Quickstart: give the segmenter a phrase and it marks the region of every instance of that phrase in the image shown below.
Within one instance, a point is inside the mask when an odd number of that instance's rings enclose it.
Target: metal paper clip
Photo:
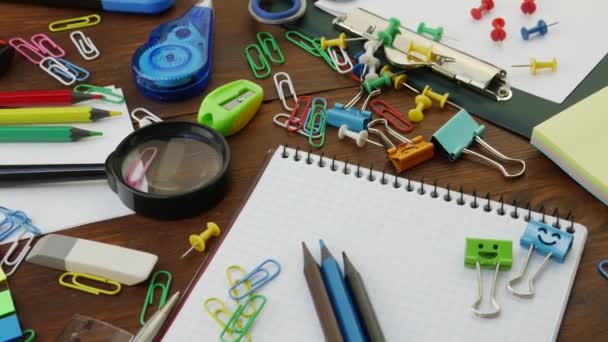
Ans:
[[[101,294],[110,295],[114,295],[118,294],[121,290],[121,284],[110,280],[95,276],[87,274],[83,274],[74,272],[65,272],[60,276],[59,281],[60,285],[70,288],[85,292],[91,294],[97,295]],[[105,284],[113,285],[115,287],[113,290],[109,290],[101,289],[86,285],[78,282],[78,278],[84,278],[90,280],[99,282]],[[72,282],[70,283],[63,280],[67,277],[72,277]]]
[[[98,14],[93,14],[87,16],[72,18],[52,22],[47,26],[51,32],[57,32],[76,29],[81,28],[93,26],[98,24],[101,22],[101,18]]]
[[[117,104],[121,104],[125,102],[125,97],[109,88],[96,86],[87,84],[80,84],[74,87],[74,91],[83,93],[92,94],[98,94],[103,95],[102,101]],[[136,108],[132,113],[136,110],[140,108]]]
[[[485,126],[477,124],[471,116],[466,110],[462,109],[449,120],[433,135],[432,140],[435,144],[441,148],[443,153],[447,155],[451,161],[459,158],[463,153],[477,157],[499,169],[504,176],[508,178],[514,178],[523,175],[526,169],[526,165],[525,161],[508,157],[498,151],[485,142],[481,137],[485,131]],[[519,163],[522,167],[519,172],[511,174],[500,163],[481,154],[473,151],[467,148],[474,143],[472,142],[477,142],[499,159],[507,163]]]
[[[156,289],[160,289],[159,301],[157,305],[157,310],[159,310],[165,305],[169,292],[171,286],[172,278],[172,274],[164,270],[160,270],[155,272],[150,281],[147,294],[144,302],[140,316],[140,323],[143,327],[146,321],[146,317],[149,306],[154,304],[154,297]],[[160,275],[164,275],[166,279],[165,283],[155,281]]]
[[[70,70],[71,74],[75,75],[77,81],[80,82],[86,81],[90,76],[90,72],[87,70],[62,58],[58,58],[57,60]],[[58,70],[55,72],[61,73],[65,72],[62,70]]]
[[[346,51],[343,48],[334,46],[327,49],[328,54],[330,57],[333,63],[337,68],[337,71],[342,74],[350,73],[354,67],[350,57]]]
[[[320,55],[321,58],[329,65],[332,70],[337,71],[338,71],[338,67],[337,66],[334,62],[331,57],[322,47],[319,39],[314,39],[313,41],[313,45]]]
[[[465,261],[465,265],[471,267],[475,267],[477,272],[478,290],[478,296],[471,308],[476,315],[483,318],[488,318],[497,316],[500,312],[501,308],[496,299],[495,292],[499,270],[507,270],[511,268],[512,262],[512,242],[507,240],[495,240],[472,238],[466,238]],[[495,268],[491,290],[491,301],[494,311],[482,312],[479,308],[483,301],[483,284],[481,272],[481,267],[488,268]]]
[[[530,297],[534,295],[534,281],[539,274],[544,268],[551,257],[562,264],[572,246],[573,240],[573,235],[552,226],[548,224],[531,220],[528,224],[523,234],[520,239],[520,245],[523,247],[529,247],[528,252],[521,269],[519,273],[507,283],[507,289],[516,295],[523,297]],[[531,254],[535,250],[542,255],[546,255],[538,269],[530,275],[528,283],[528,291],[519,291],[514,289],[513,285],[522,281],[525,275]]]
[[[209,298],[204,301],[204,306],[205,310],[218,325],[223,329],[227,327],[230,320],[235,314],[227,307],[225,303],[218,298],[214,297],[213,298]],[[234,331],[231,329],[226,329],[226,335],[232,339],[232,341],[238,341]],[[246,342],[251,342],[251,336],[249,332],[246,333],[240,335],[240,341],[244,338]],[[243,323],[241,319],[238,319],[234,324],[239,330],[243,328]],[[241,315],[245,318],[245,313]],[[224,319],[221,319],[223,315]]]
[[[23,56],[29,61],[34,64],[40,64],[45,57],[39,50],[36,46],[31,44],[27,41],[21,38],[13,38],[9,40],[9,45],[13,47],[17,52]]]
[[[498,101],[504,101],[512,98],[512,91],[506,80],[507,74],[505,70],[479,59],[430,39],[400,25],[399,30],[400,34],[395,37],[392,46],[384,46],[385,55],[391,64],[403,68],[426,66],[439,75],[454,80]],[[357,35],[373,40],[377,40],[376,34],[379,28],[386,27],[389,21],[363,9],[357,8],[345,16],[336,18],[333,23],[345,30]],[[410,41],[432,47],[433,55],[443,57],[434,59],[426,64],[410,60],[407,48]]]
[[[362,86],[360,90],[346,105],[344,105],[345,110],[346,109],[350,109],[359,102],[363,95],[366,91]],[[369,103],[372,98],[381,94],[381,90],[379,89],[375,89],[368,93],[368,95],[365,100],[361,108],[361,111],[366,111],[367,107]]]
[[[312,100],[311,96],[299,96],[293,110],[292,111],[288,120],[286,129],[290,132],[295,132],[301,129],[306,121],[308,115]],[[298,112],[300,114],[298,117]]]
[[[36,338],[36,332],[32,329],[27,329],[23,331],[23,338],[24,338],[23,342],[33,342]]]
[[[410,169],[426,161],[431,160],[434,156],[434,145],[424,140],[422,136],[417,136],[411,140],[401,135],[389,127],[386,119],[381,118],[371,121],[367,126],[369,132],[380,136],[387,150],[387,156],[397,171],[400,172]],[[377,125],[383,125],[386,132],[399,141],[399,145],[393,144],[391,140],[381,131],[373,127]]]
[[[413,130],[413,126],[408,120],[404,118],[402,114],[393,107],[388,104],[384,101],[379,99],[371,101],[370,106],[373,113],[387,120],[394,128],[396,130],[401,133],[408,133]]]
[[[273,117],[273,121],[277,126],[282,127],[287,129],[290,116],[290,114],[282,113],[278,113]],[[295,132],[303,136],[308,137],[311,135],[302,129],[299,129]],[[313,138],[317,139],[321,137],[321,134],[312,134]],[[284,118],[286,120],[283,122],[281,122],[280,118]]]
[[[255,268],[242,279],[240,280],[230,288],[228,292],[230,297],[235,300],[240,300],[250,295],[251,293],[256,292],[262,287],[279,275],[282,266],[274,259],[267,259]],[[245,287],[245,282],[249,282],[251,289],[242,292],[238,291],[238,287]],[[267,265],[272,265],[274,269],[269,270],[265,269]]]
[[[65,56],[65,51],[49,37],[43,33],[39,33],[31,37],[32,43],[35,44],[40,52],[45,55],[58,58]]]
[[[314,44],[314,39],[311,38],[297,31],[286,31],[285,34],[285,38],[290,42],[299,47],[308,53],[315,57],[321,57],[321,55],[317,49]]]
[[[153,113],[146,109],[142,107],[140,107],[133,109],[133,110],[130,114],[130,115],[134,120],[138,122],[139,127],[141,128],[148,125],[153,123],[162,122],[163,120],[159,117]],[[136,115],[140,113],[144,113],[141,117],[138,115]]]
[[[285,60],[284,56],[278,45],[274,36],[268,32],[257,32],[257,38],[260,46],[265,55],[267,56],[270,61],[276,64],[284,64]],[[272,54],[276,54],[276,57]]]
[[[40,63],[39,65],[41,69],[64,85],[69,86],[73,84],[77,81],[77,75],[72,73],[72,71],[66,66],[53,57],[45,57]]]
[[[151,146],[146,148],[140,153],[139,157],[133,160],[130,165],[124,180],[130,186],[135,189],[139,189],[144,180],[146,176],[147,171],[150,167],[156,156],[158,152],[158,148]],[[148,157],[146,161],[144,161],[144,157]]]
[[[601,275],[608,279],[608,270],[606,270],[606,267],[608,267],[608,259],[604,259],[606,260],[602,260],[598,265],[598,269]]]
[[[226,276],[228,281],[229,287],[236,285],[240,280],[246,277],[247,273],[244,268],[238,265],[231,265],[226,270]],[[254,304],[251,308],[252,308],[252,312],[243,312],[243,317],[250,317],[255,311],[256,308]],[[251,291],[252,289],[250,282],[245,282],[244,285],[245,291]],[[234,272],[239,273],[237,279],[232,276]],[[237,306],[241,304],[239,300],[234,300]],[[238,292],[233,294],[238,297],[239,296]],[[253,296],[253,293],[250,293],[249,297]]]
[[[315,131],[315,127],[319,127],[319,134],[321,134],[320,142],[316,142],[311,133],[308,140],[310,146],[314,148],[321,148],[324,146],[325,140],[327,121],[327,114],[325,106],[316,104],[311,108],[310,118],[307,129],[311,132]]]
[[[0,266],[5,272],[6,276],[10,276],[15,273],[17,269],[28,253],[32,247],[31,244],[36,235],[29,233],[31,234],[26,240],[25,244],[17,256],[13,260],[9,260],[18,247],[21,239],[28,231],[24,229],[21,232],[14,242],[11,245],[1,261],[0,262]],[[8,269],[7,265],[13,268]]]
[[[267,301],[267,297],[260,295],[254,295],[245,303],[239,306],[230,319],[224,328],[220,336],[220,340],[223,342],[231,342],[225,339],[225,336],[229,330],[236,332],[238,334],[235,342],[239,341],[248,333],[252,326],[264,307]],[[251,305],[256,305],[257,307],[254,314],[246,320],[244,325],[241,328],[240,323],[240,319],[243,312]]]
[[[311,134],[315,135],[314,139],[320,138],[321,132],[321,126],[319,122],[311,125],[310,123],[313,117],[313,108],[317,105],[322,107],[327,111],[327,100],[321,97],[313,98],[311,106],[307,115],[306,120],[302,128],[303,131],[310,137]],[[309,130],[309,127],[313,127],[312,130]]]
[[[87,60],[91,60],[95,59],[100,56],[100,52],[93,42],[91,38],[84,35],[83,31],[75,31],[70,34],[70,38],[83,58]]]
[[[269,64],[261,48],[256,44],[249,44],[245,49],[245,54],[247,62],[253,73],[256,78],[261,79],[268,77],[271,73],[271,69]],[[254,50],[258,53],[259,65],[256,61],[250,51],[250,50]]]
[[[292,81],[288,73],[283,72],[279,72],[274,74],[273,78],[278,96],[282,103],[284,108],[289,111],[293,111],[294,108],[289,106],[287,103],[285,94],[283,88],[286,84],[289,91],[289,94],[293,97],[294,103],[297,103],[297,95]]]

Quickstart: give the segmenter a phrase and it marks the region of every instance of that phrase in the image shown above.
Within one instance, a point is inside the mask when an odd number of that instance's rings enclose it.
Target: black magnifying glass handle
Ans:
[[[55,182],[78,181],[97,179],[103,179],[107,177],[106,174],[104,164],[65,164],[63,165],[12,165],[0,166],[0,182]]]

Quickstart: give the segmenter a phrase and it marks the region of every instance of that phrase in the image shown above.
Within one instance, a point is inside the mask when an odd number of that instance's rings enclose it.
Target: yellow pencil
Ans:
[[[116,111],[110,111],[98,109],[90,107],[53,107],[47,108],[33,107],[30,108],[0,109],[0,124],[44,124],[69,123],[90,122],[113,116],[121,115],[123,113]]]

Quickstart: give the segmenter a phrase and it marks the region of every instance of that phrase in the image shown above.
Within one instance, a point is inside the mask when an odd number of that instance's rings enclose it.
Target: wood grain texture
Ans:
[[[448,184],[456,191],[461,185],[466,193],[476,192],[483,198],[488,192],[495,201],[502,196],[507,204],[515,200],[521,206],[530,201],[537,210],[542,204],[549,215],[557,208],[563,218],[571,209],[576,220],[589,228],[590,233],[559,336],[559,341],[600,341],[608,334],[608,300],[607,281],[597,272],[597,262],[608,257],[608,208],[581,187],[525,140],[486,122],[488,127],[485,140],[508,156],[526,159],[529,169],[523,177],[513,180],[504,179],[497,170],[468,157],[452,163],[440,156],[402,175],[444,187]],[[226,226],[248,190],[269,150],[285,143],[309,151],[304,137],[290,134],[272,124],[272,115],[285,111],[277,100],[272,78],[258,82],[265,88],[265,104],[251,123],[239,134],[229,139],[232,151],[232,185],[226,197],[219,205],[196,218],[166,222],[150,220],[136,215],[93,224],[64,232],[70,235],[147,251],[159,255],[158,269],[169,270],[173,275],[173,291],[184,290],[203,258],[200,253],[193,253],[185,260],[178,259],[188,246],[187,235],[201,231],[208,220]],[[33,328],[39,333],[39,341],[51,341],[59,335],[64,325],[75,312],[103,320],[133,332],[139,329],[138,317],[147,289],[147,284],[124,288],[117,297],[98,297],[60,287],[57,282],[60,272],[25,263],[9,281],[23,328]],[[356,94],[358,88],[351,78],[330,72],[323,62],[312,57],[285,41],[279,28],[259,24],[250,18],[243,0],[216,1],[216,27],[213,81],[207,91],[233,80],[243,78],[254,80],[245,62],[243,47],[254,40],[258,30],[273,32],[288,60],[283,66],[273,66],[273,72],[286,71],[290,73],[299,94],[312,94],[343,103]],[[133,86],[129,60],[134,50],[145,41],[152,28],[183,13],[194,1],[177,1],[176,7],[160,16],[144,16],[102,13],[102,24],[84,30],[95,42],[103,55],[98,60],[86,62],[79,57],[66,32],[48,34],[68,51],[68,58],[90,69],[93,75],[89,83],[103,85],[115,84],[125,90],[130,108],[143,106],[167,118],[194,121],[202,97],[176,103],[161,103],[152,101],[139,94]],[[50,8],[0,3],[0,12],[4,14],[0,26],[0,40],[18,36],[26,38],[37,32],[45,32],[49,21],[91,13],[80,10]],[[359,150],[351,141],[338,141],[336,128],[329,128],[326,146],[315,153],[387,171],[387,177],[394,172],[381,149],[371,145]],[[22,58],[17,57],[9,74],[0,79],[0,90],[36,89],[60,89],[60,85]],[[435,107],[428,111],[423,123],[417,126],[414,133],[429,137],[456,111],[451,108],[442,111]],[[385,93],[381,97],[404,113],[414,106],[413,95],[404,90]],[[201,320],[207,318],[201,303]],[[497,297],[508,295],[506,291],[500,290]],[[0,253],[6,252],[7,246],[1,246]]]

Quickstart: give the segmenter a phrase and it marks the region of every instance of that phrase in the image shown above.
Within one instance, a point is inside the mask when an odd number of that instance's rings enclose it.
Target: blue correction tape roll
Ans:
[[[202,0],[182,16],[159,26],[152,32],[147,43],[136,50],[132,60],[132,67],[137,87],[143,94],[154,99],[164,101],[174,101],[186,99],[200,94],[209,82],[211,74],[213,38],[213,28],[214,14],[211,0]]]

